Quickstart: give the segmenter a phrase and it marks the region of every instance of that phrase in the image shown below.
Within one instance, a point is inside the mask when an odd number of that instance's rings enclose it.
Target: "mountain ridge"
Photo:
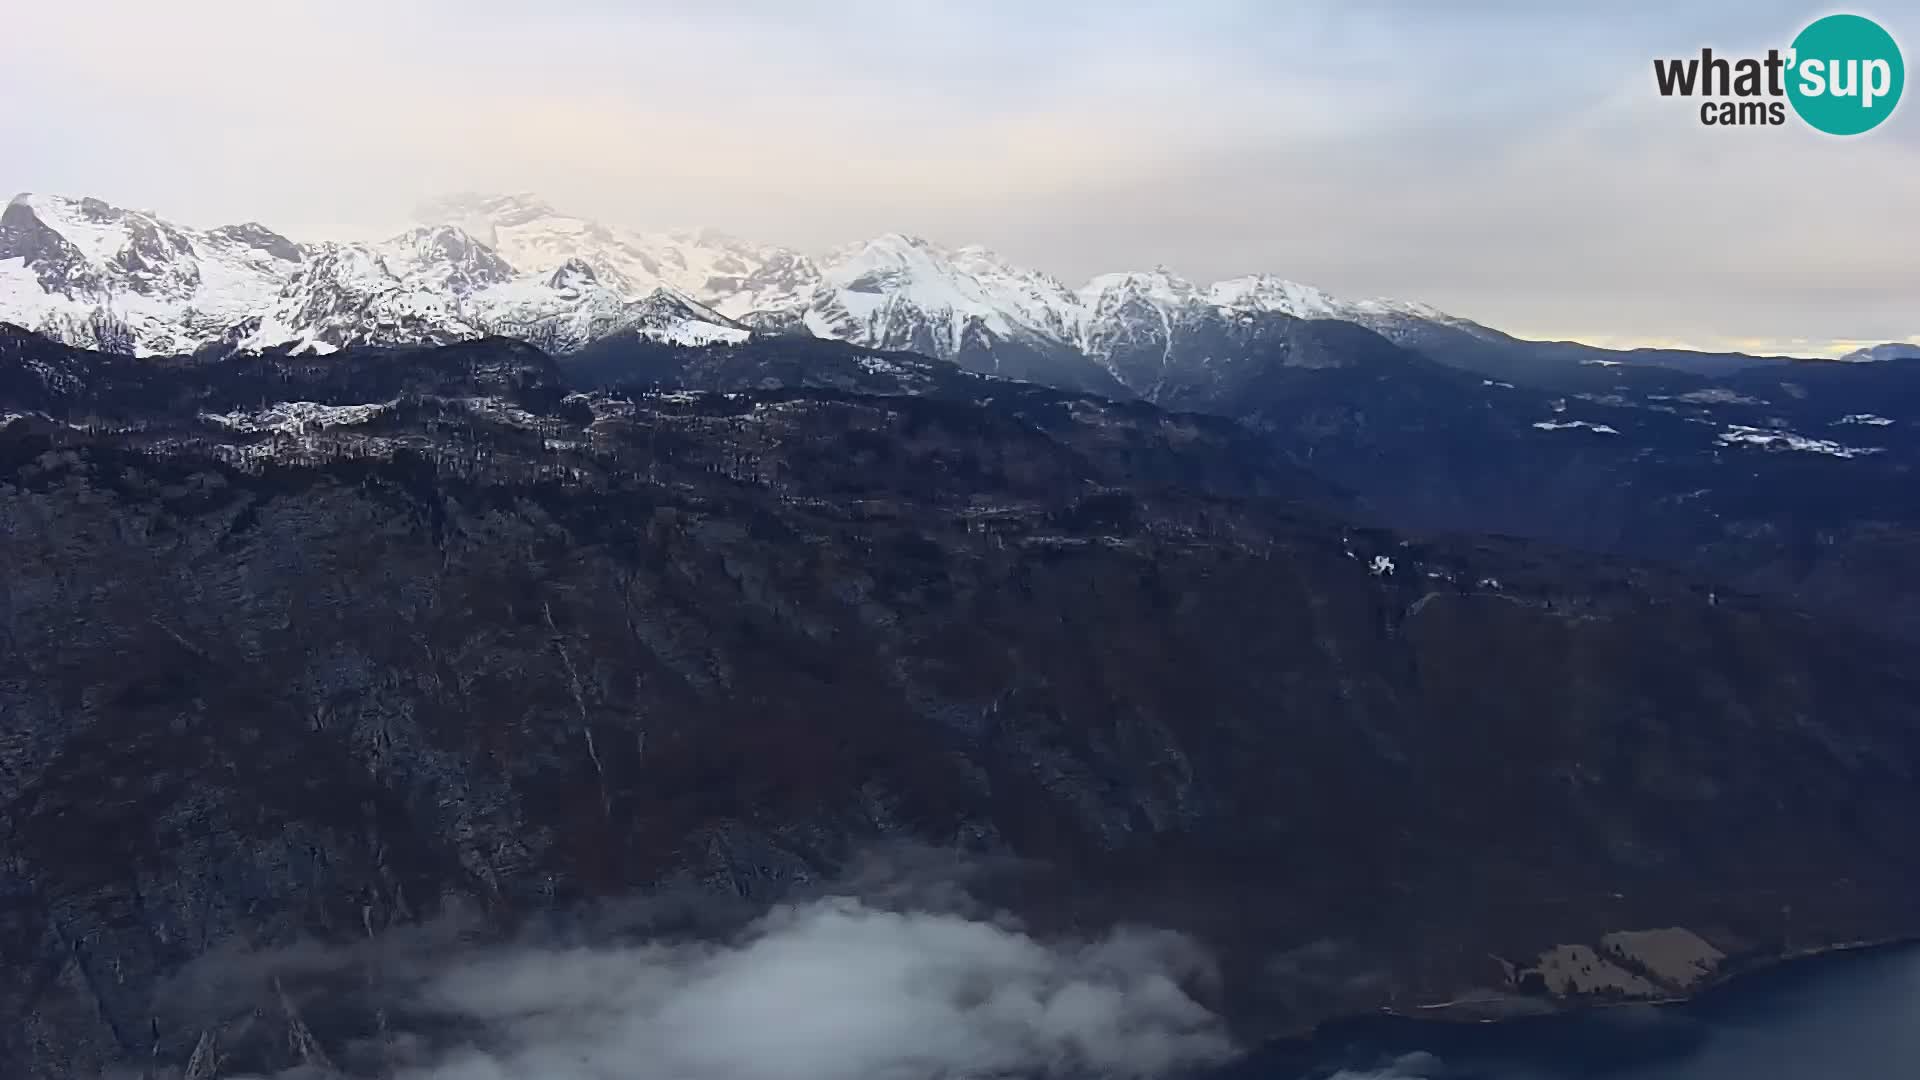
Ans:
[[[1078,287],[974,245],[948,247],[908,234],[888,233],[816,256],[703,228],[642,232],[564,213],[535,195],[451,196],[421,206],[419,228],[376,242],[299,244],[255,222],[198,231],[96,199],[24,194],[11,199],[0,223],[0,317],[79,346],[151,356],[209,347],[261,348],[291,343],[318,352],[358,344],[430,343],[508,332],[559,352],[582,347],[595,336],[628,331],[686,341],[743,340],[748,333],[808,334],[880,349],[919,351],[983,372],[1116,396],[1153,397],[1168,380],[1189,381],[1216,358],[1192,340],[1218,341],[1238,319],[1275,314],[1353,322],[1456,367],[1565,389],[1593,381],[1588,367],[1619,363],[1719,372],[1780,362],[1773,358],[1665,351],[1622,353],[1569,343],[1525,341],[1419,302],[1383,299],[1348,300],[1274,274],[1251,274],[1205,284],[1162,268],[1097,275]],[[647,321],[674,298],[688,306],[663,326]],[[555,275],[571,265],[570,286],[555,285]],[[653,297],[648,310],[626,308]]]

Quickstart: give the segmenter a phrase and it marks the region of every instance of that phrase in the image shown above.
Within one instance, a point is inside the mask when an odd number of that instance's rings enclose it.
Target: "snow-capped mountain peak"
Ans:
[[[958,276],[948,253],[921,238],[898,233],[885,233],[871,239],[847,245],[833,252],[826,261],[826,278],[836,286],[858,292],[879,294],[902,289],[916,291],[939,287],[943,283],[953,283]]]
[[[1078,291],[1078,299],[1091,315],[1103,307],[1134,300],[1163,306],[1180,306],[1194,302],[1201,295],[1198,286],[1163,266],[1156,266],[1153,270],[1109,273],[1095,276]]]
[[[552,273],[571,260],[590,266],[601,283],[635,299],[661,288],[668,288],[690,300],[702,301],[732,316],[751,311],[800,305],[819,275],[810,261],[792,251],[743,241],[712,228],[649,232],[614,226],[560,212],[533,195],[463,195],[422,205],[415,216],[428,224],[454,224],[483,239],[508,262],[524,272]]]
[[[245,249],[254,255],[282,263],[292,264],[302,262],[305,256],[303,248],[286,237],[275,232],[258,222],[246,222],[241,224],[223,226],[210,230],[207,235],[221,245],[230,245]]]
[[[971,329],[1006,338],[1070,342],[1078,322],[1078,304],[1071,291],[1047,275],[1015,267],[983,247],[973,246],[951,251],[917,236],[889,233],[833,252],[821,269],[821,284],[808,307],[806,322],[819,336],[838,337],[882,348],[911,349],[951,358],[960,354]]]
[[[1081,313],[1076,343],[1080,351],[1109,371],[1117,381],[1138,392],[1159,382],[1165,366],[1173,360],[1176,342],[1210,311],[1198,286],[1161,265],[1149,271],[1120,272],[1096,276],[1078,291]]]
[[[385,241],[375,249],[397,277],[462,295],[483,286],[509,281],[515,276],[515,269],[489,246],[459,226],[442,225],[419,227]]]
[[[1302,318],[1338,318],[1343,306],[1323,290],[1271,275],[1253,275],[1213,283],[1206,292],[1208,302],[1223,308],[1287,314]]]
[[[662,288],[628,307],[629,330],[643,337],[669,344],[692,345],[726,344],[743,342],[752,335],[748,330],[703,304],[691,300],[672,290]]]

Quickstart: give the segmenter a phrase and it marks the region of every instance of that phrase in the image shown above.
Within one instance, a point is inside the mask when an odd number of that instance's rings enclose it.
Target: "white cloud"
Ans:
[[[1153,1077],[1223,1061],[1235,1053],[1224,1022],[1193,995],[1217,980],[1209,957],[1189,939],[1168,932],[1124,928],[1084,941],[1041,938],[1002,918],[901,907],[940,898],[937,889],[887,893],[885,881],[870,900],[834,896],[776,907],[734,934],[701,941],[655,932],[637,939],[589,931],[590,942],[475,946],[452,927],[407,931],[359,950],[304,948],[208,959],[173,994],[237,1014],[278,977],[297,987],[307,1016],[340,1013],[343,994],[378,1002],[390,1024],[385,1064],[361,1042],[357,1067],[399,1080],[627,1080],[638,1075],[693,1080],[880,1080],[933,1075],[955,1080],[1010,1076]],[[375,970],[391,983],[375,986]]]
[[[733,946],[647,946],[602,950],[509,949],[481,955],[459,964],[429,985],[424,1002],[431,1012],[484,1026],[486,1046],[402,1075],[421,1080],[606,1080],[646,1072],[695,1080],[860,1080],[902,1076],[985,1077],[1092,1070],[1104,1076],[1149,1076],[1226,1057],[1230,1048],[1218,1020],[1178,985],[1199,961],[1188,942],[1160,934],[1118,933],[1091,944],[1044,944],[1018,931],[956,916],[881,911],[844,898],[776,910]]]

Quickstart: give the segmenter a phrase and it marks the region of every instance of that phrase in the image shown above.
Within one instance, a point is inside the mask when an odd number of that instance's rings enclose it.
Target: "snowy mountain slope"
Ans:
[[[323,352],[351,345],[438,344],[488,335],[515,337],[552,352],[567,352],[601,338],[629,331],[655,341],[682,344],[711,344],[746,340],[750,332],[715,312],[664,287],[636,300],[600,283],[594,270],[580,261],[569,262],[548,275],[517,275],[498,255],[457,228],[444,226],[411,233],[373,248],[354,245],[327,245],[312,257],[239,347],[264,348],[286,345]]]
[[[818,336],[843,339],[876,348],[917,351],[950,358],[958,354],[971,327],[1007,338],[1032,338],[1055,342],[1070,342],[1077,316],[1072,293],[1043,275],[1013,268],[980,248],[951,253],[918,237],[889,234],[841,249],[826,260],[820,284],[808,303],[805,322]]]
[[[212,345],[325,353],[345,346],[443,343],[495,333],[524,338],[561,351],[606,335],[632,330],[652,340],[701,344],[745,340],[745,328],[676,292],[634,295],[601,283],[594,271],[576,260],[548,273],[522,274],[495,250],[459,226],[420,227],[377,244],[298,245],[257,223],[194,231],[148,213],[115,208],[99,200],[23,195],[11,200],[0,220],[0,317],[76,345],[135,355],[172,354]]]
[[[416,228],[370,248],[401,277],[417,286],[455,295],[463,295],[484,287],[508,282],[516,276],[516,269],[494,250],[462,229],[448,226]]]
[[[1241,358],[1254,337],[1252,325],[1259,317],[1276,315],[1309,320],[1332,320],[1358,324],[1397,342],[1411,334],[1414,328],[1433,323],[1472,333],[1478,326],[1423,305],[1387,300],[1343,301],[1313,287],[1269,275],[1244,277],[1201,286],[1159,266],[1151,271],[1108,274],[1094,278],[1076,294],[1082,308],[1076,347],[1136,393],[1155,401],[1169,385],[1200,382]]]
[[[571,353],[593,342],[627,332],[667,344],[701,345],[743,342],[752,335],[745,327],[674,291],[662,287],[639,299],[631,299],[599,282],[595,269],[575,259],[544,276],[527,274],[468,295],[466,309],[483,332],[523,340],[551,353]]]
[[[1305,319],[1332,319],[1357,323],[1393,340],[1411,324],[1435,324],[1473,333],[1486,332],[1486,328],[1423,303],[1376,298],[1353,301],[1342,300],[1314,287],[1268,275],[1253,275],[1216,282],[1205,290],[1208,303],[1226,310],[1284,314]]]
[[[799,321],[814,336],[843,340],[872,348],[919,352],[956,362],[975,371],[1074,389],[1124,396],[1130,391],[1098,366],[1088,364],[1077,344],[1083,314],[1076,295],[1050,276],[1011,265],[983,247],[948,250],[926,240],[895,233],[838,250],[823,261],[820,280]]]
[[[481,330],[459,312],[459,294],[435,286],[436,273],[423,273],[403,259],[405,247],[396,247],[392,262],[380,250],[361,245],[325,244],[313,251],[268,307],[249,321],[251,331],[235,342],[241,349],[260,349],[292,345],[296,351],[328,352],[351,345],[389,345],[415,342],[441,344],[481,335]]]
[[[534,195],[460,195],[437,200],[420,208],[416,216],[426,224],[452,224],[468,231],[523,271],[549,273],[576,260],[590,267],[603,284],[634,298],[664,287],[733,317],[752,311],[803,306],[820,274],[810,259],[787,249],[750,243],[710,229],[651,233],[611,226],[557,211]]]
[[[250,223],[204,231],[182,228],[146,212],[120,209],[99,200],[25,194],[13,198],[0,215],[0,317],[79,345],[111,351],[146,354],[180,352],[221,336],[228,327],[266,307],[304,262],[304,249],[261,225]]]
[[[1151,271],[1107,274],[1096,277],[1078,292],[1081,314],[1076,345],[1133,391],[1149,397],[1174,359],[1176,346],[1190,329],[1216,311],[1204,298],[1203,293],[1192,283],[1161,267]]]

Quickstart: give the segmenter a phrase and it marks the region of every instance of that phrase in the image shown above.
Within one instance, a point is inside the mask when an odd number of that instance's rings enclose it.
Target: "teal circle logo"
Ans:
[[[1859,15],[1837,14],[1818,19],[1804,28],[1793,41],[1787,90],[1792,107],[1804,121],[1816,129],[1832,135],[1856,135],[1875,128],[1895,110],[1904,86],[1904,64],[1893,36],[1875,22]]]

